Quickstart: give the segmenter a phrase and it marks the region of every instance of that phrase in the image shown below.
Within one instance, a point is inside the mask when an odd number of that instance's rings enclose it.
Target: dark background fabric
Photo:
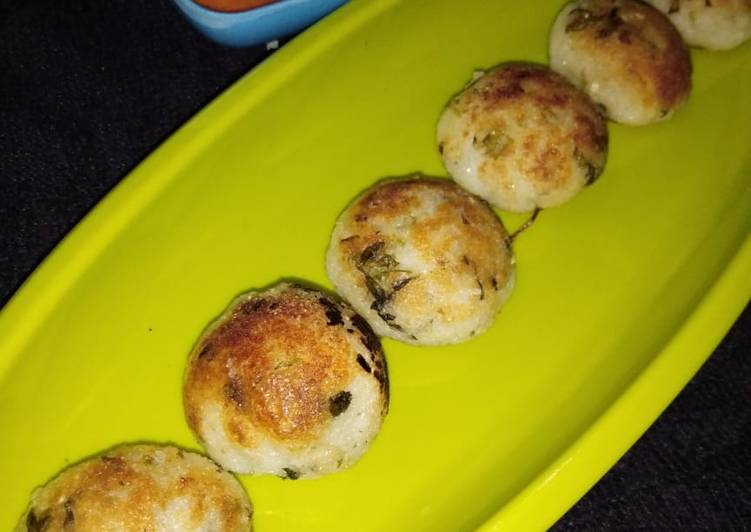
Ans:
[[[241,50],[223,48],[207,41],[186,24],[167,0],[148,2],[129,0],[54,2],[50,0],[14,1],[0,3],[0,306],[6,301],[55,245],[122,177],[192,115],[269,53],[263,47]],[[747,308],[717,350],[671,406],[609,473],[553,527],[554,531],[621,530],[751,530],[751,384],[751,306]]]

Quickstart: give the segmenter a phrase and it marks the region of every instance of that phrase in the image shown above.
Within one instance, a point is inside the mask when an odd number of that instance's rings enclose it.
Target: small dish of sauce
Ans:
[[[208,38],[222,45],[234,47],[244,47],[263,44],[300,31],[345,3],[348,0],[172,0],[176,7],[196,29]]]
[[[208,9],[221,12],[237,12],[244,11],[255,8],[278,1],[279,0],[193,0],[198,4]]]

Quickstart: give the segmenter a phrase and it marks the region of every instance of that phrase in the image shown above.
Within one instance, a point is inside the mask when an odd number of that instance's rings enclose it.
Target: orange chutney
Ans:
[[[226,12],[237,12],[247,10],[278,1],[279,0],[193,0],[198,4],[212,10]]]

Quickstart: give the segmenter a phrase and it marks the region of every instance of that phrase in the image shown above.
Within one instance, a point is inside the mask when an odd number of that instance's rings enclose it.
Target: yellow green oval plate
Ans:
[[[444,176],[433,133],[442,106],[478,69],[517,59],[545,62],[548,30],[561,4],[551,1],[355,0],[290,43],[209,105],[139,166],[65,239],[4,309],[0,318],[0,529],[11,529],[22,513],[31,492],[66,465],[121,442],[158,441],[199,448],[184,422],[180,393],[185,358],[202,330],[238,293],[292,276],[328,286],[323,261],[329,233],[341,208],[379,178],[417,171]],[[515,291],[490,331],[460,346],[422,348],[384,341],[392,382],[392,408],[376,442],[360,462],[348,471],[311,481],[242,477],[255,506],[257,531],[385,531],[536,530],[550,525],[616,461],[665,407],[706,358],[751,296],[751,42],[729,52],[692,51],[695,84],[688,104],[667,122],[638,129],[611,125],[610,159],[602,179],[565,206],[546,211],[515,245],[518,281]],[[523,219],[502,215],[511,229]]]

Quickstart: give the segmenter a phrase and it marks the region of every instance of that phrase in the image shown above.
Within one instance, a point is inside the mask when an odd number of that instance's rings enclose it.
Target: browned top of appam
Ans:
[[[250,507],[245,504],[246,497],[236,480],[229,474],[204,457],[171,447],[158,448],[164,461],[160,463],[156,458],[157,447],[146,445],[136,445],[116,449],[102,456],[85,461],[64,471],[46,486],[34,494],[30,508],[22,520],[28,531],[55,530],[96,532],[120,525],[119,530],[138,532],[155,531],[154,513],[165,509],[170,501],[188,496],[190,500],[190,513],[194,526],[198,527],[208,513],[217,510],[225,531],[250,530]]]
[[[419,177],[399,180],[384,181],[367,192],[348,209],[345,226],[357,236],[341,241],[352,256],[358,254],[382,237],[380,227],[386,226],[393,230],[396,221],[413,213],[414,217],[404,235],[412,245],[419,249],[424,255],[439,258],[448,255],[451,247],[460,236],[465,252],[479,258],[494,254],[493,245],[502,245],[507,233],[498,219],[484,201],[462,189],[452,181]],[[425,213],[425,197],[422,192],[430,190],[441,194],[441,200],[430,214]],[[436,235],[451,227],[458,228],[462,233],[455,238],[436,239]],[[489,235],[495,238],[488,240]]]
[[[658,107],[667,110],[674,108],[686,98],[690,90],[692,69],[689,52],[679,32],[665,15],[652,6],[637,0],[585,0],[569,14],[566,31],[577,48],[607,63],[622,65],[622,76],[640,84],[645,88],[641,92],[645,101],[653,97]]]
[[[396,326],[409,315],[422,315],[435,310],[437,294],[454,292],[458,283],[468,278],[481,285],[481,290],[497,292],[506,285],[512,270],[507,232],[485,201],[467,192],[450,180],[420,177],[382,181],[357,199],[342,215],[338,234],[343,236],[334,245],[349,270],[363,288],[368,290],[377,302],[379,291],[388,299],[383,314],[395,314],[390,324]],[[424,266],[413,272],[389,256],[396,248],[409,248],[414,260]],[[465,319],[474,309],[473,305],[454,305],[442,310],[446,320]],[[373,261],[365,260],[374,248],[382,255]]]
[[[330,419],[329,400],[349,384],[356,355],[348,341],[346,330],[340,325],[329,325],[331,318],[325,313],[332,303],[328,298],[324,305],[321,294],[296,288],[289,288],[253,296],[232,309],[209,334],[200,341],[190,359],[184,390],[184,403],[189,424],[197,433],[200,408],[205,402],[216,401],[221,403],[227,432],[236,442],[246,447],[255,447],[256,431],[287,444],[304,444],[316,438]]]
[[[599,176],[605,163],[608,143],[608,133],[605,121],[594,103],[586,93],[576,87],[563,76],[542,65],[523,62],[512,62],[503,64],[489,71],[452,101],[452,105],[459,114],[468,113],[476,135],[476,141],[485,147],[488,156],[479,171],[483,173],[503,175],[510,158],[514,158],[527,179],[536,184],[538,190],[554,190],[570,180],[572,164],[589,165],[593,179]],[[505,142],[494,152],[492,143],[488,144],[485,139],[490,134],[506,136]],[[572,158],[570,150],[573,145],[577,156]]]

